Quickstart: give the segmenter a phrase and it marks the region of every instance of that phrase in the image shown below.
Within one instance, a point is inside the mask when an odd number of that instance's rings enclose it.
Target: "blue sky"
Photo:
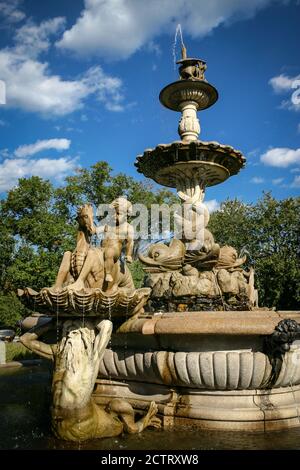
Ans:
[[[99,160],[107,160],[116,172],[124,172],[141,179],[134,166],[135,157],[146,149],[178,139],[177,130],[179,114],[163,108],[157,99],[161,88],[177,78],[172,53],[176,24],[181,23],[185,42],[190,56],[199,57],[207,61],[206,78],[219,90],[219,101],[210,109],[199,113],[202,131],[199,139],[219,141],[241,150],[247,158],[247,168],[223,184],[208,189],[206,197],[212,208],[228,197],[238,197],[246,202],[254,201],[266,190],[271,190],[276,198],[300,195],[300,57],[299,36],[300,2],[296,0],[164,0],[23,0],[0,1],[0,79],[6,83],[6,104],[0,104],[0,192],[5,192],[16,184],[18,177],[36,174],[60,184],[65,176],[73,173],[77,166],[88,166]]]

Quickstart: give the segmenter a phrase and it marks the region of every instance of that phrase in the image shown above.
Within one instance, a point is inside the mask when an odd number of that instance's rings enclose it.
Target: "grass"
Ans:
[[[6,345],[6,362],[16,361],[21,360],[30,360],[39,358],[40,357],[33,353],[20,343],[18,342],[14,342],[10,343],[5,343]]]

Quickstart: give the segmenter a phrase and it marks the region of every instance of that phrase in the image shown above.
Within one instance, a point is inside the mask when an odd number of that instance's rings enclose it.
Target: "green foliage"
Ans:
[[[11,343],[6,343],[6,362],[25,360],[35,359],[40,358],[39,356],[29,350],[19,342],[13,342]]]
[[[230,245],[234,247],[239,251],[244,247],[248,247],[250,236],[249,236],[252,230],[251,218],[252,206],[247,205],[236,199],[232,200],[227,200],[226,202],[222,203],[219,211],[213,213],[210,218],[209,228],[214,235],[216,241],[221,245]]]
[[[15,255],[14,262],[7,270],[6,281],[6,289],[17,291],[18,288],[23,288],[31,286],[36,290],[38,290],[46,286],[50,286],[54,283],[58,268],[61,261],[62,253],[47,251],[40,249],[37,250],[32,247],[22,243]]]
[[[0,293],[0,327],[2,328],[4,327],[16,329],[17,323],[22,317],[26,309],[24,307],[20,302],[14,292],[10,292],[8,293]]]
[[[128,265],[130,271],[132,275],[133,280],[136,288],[138,288],[142,287],[144,278],[145,277],[145,273],[143,270],[141,262],[138,260],[136,260],[132,262],[134,263]]]
[[[15,241],[13,236],[10,230],[6,227],[5,223],[0,224],[0,286],[2,286],[6,283],[7,271],[8,267],[12,264],[13,260],[14,251],[15,245]]]
[[[70,244],[73,245],[76,224],[70,225],[66,219],[65,214],[60,212],[56,205],[56,191],[49,181],[45,181],[39,177],[34,176],[27,179],[23,178],[19,180],[19,185],[15,188],[9,191],[6,200],[1,201],[1,217],[9,231],[15,236],[18,243],[23,242],[30,246],[36,247],[47,252],[65,251]]]
[[[219,211],[211,215],[210,228],[214,234],[216,240],[222,244],[228,244],[234,246],[239,251],[243,249],[249,252],[248,263],[254,265],[256,273],[256,282],[259,293],[260,305],[282,309],[299,309],[300,295],[300,268],[299,264],[300,254],[300,198],[290,198],[280,201],[273,198],[270,193],[266,193],[255,205],[246,205],[236,200],[223,203]]]

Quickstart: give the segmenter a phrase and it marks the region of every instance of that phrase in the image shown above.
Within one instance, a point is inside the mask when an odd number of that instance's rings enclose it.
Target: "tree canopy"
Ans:
[[[248,256],[248,263],[255,267],[256,277],[256,285],[259,291],[259,304],[268,307],[275,307],[282,310],[299,309],[300,294],[300,198],[288,198],[280,201],[273,198],[270,193],[265,193],[261,199],[255,204],[244,204],[238,200],[228,201],[221,204],[220,210],[212,214],[209,226],[217,241],[223,245],[228,244],[233,246],[239,251],[245,252]]]

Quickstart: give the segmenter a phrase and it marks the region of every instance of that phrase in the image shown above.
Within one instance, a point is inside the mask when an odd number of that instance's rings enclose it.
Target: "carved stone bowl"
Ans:
[[[145,150],[143,155],[139,155],[136,160],[135,165],[138,171],[146,176],[151,178],[161,185],[177,188],[178,182],[183,178],[196,178],[204,182],[206,186],[212,186],[220,183],[226,180],[227,178],[236,174],[244,167],[246,160],[240,151],[236,150],[232,147],[215,142],[206,142],[197,140],[190,142],[176,141],[170,144],[160,144],[156,148]]]
[[[107,293],[98,288],[92,289],[87,288],[78,292],[70,290],[66,287],[59,290],[51,288],[44,288],[37,292],[30,288],[22,290],[18,290],[18,294],[21,300],[26,304],[34,311],[44,313],[50,316],[69,317],[79,316],[111,318],[112,317],[128,317],[140,312],[150,295],[150,288],[143,288],[131,291],[120,288],[114,292]]]

